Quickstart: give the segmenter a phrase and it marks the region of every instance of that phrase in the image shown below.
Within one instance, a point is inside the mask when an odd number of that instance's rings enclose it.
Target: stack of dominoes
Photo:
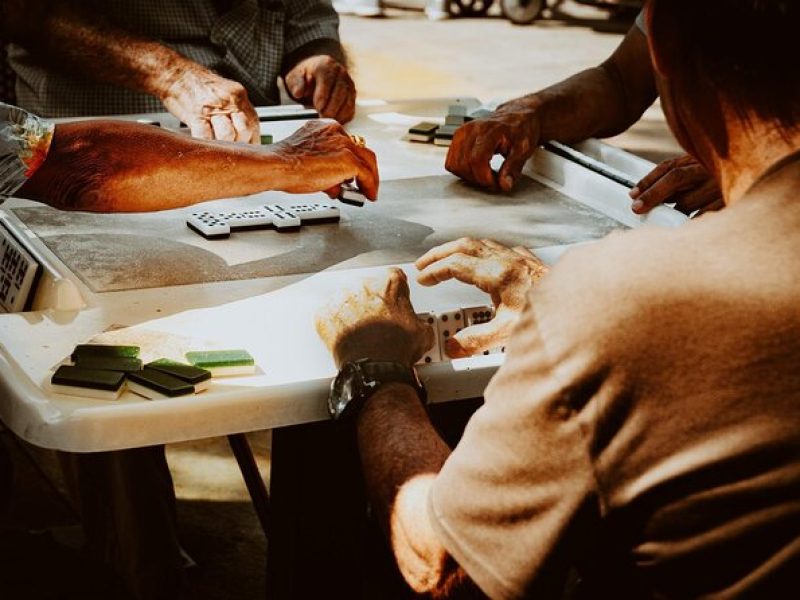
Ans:
[[[438,312],[434,311],[416,314],[419,318],[432,326],[435,333],[433,346],[424,354],[417,364],[425,364],[446,361],[450,360],[445,351],[446,341],[464,328],[488,322],[494,317],[494,308],[490,306],[473,306]],[[484,351],[485,355],[505,352],[505,346]]]
[[[197,394],[209,388],[211,377],[220,377],[251,374],[255,372],[255,360],[246,350],[220,350],[187,352],[185,356],[188,362],[184,363],[162,358],[146,364],[139,358],[139,346],[83,344],[76,347],[71,356],[72,365],[60,365],[51,378],[51,390],[56,393],[92,398],[116,400],[126,389],[147,399],[162,399]]]
[[[408,131],[408,139],[413,142],[430,143],[441,146],[450,146],[456,129],[468,121],[486,116],[491,113],[487,109],[480,108],[468,113],[466,106],[461,104],[449,105],[444,125],[439,126],[435,123],[427,122],[421,122],[411,127]]]

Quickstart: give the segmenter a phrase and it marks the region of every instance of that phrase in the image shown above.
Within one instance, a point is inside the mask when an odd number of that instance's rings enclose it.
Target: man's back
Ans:
[[[616,596],[685,597],[750,593],[771,598],[797,577],[800,559],[800,204],[794,194],[800,175],[796,162],[733,206],[676,230],[643,230],[626,233],[569,254],[535,293],[509,348],[508,360],[487,391],[487,405],[477,413],[436,483],[431,506],[447,546],[484,588],[501,597],[537,591],[570,561],[577,561],[589,582]]]

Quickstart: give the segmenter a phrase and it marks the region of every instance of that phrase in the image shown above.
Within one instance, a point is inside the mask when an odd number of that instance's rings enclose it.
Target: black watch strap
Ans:
[[[329,401],[329,411],[335,420],[355,418],[365,403],[381,386],[391,383],[400,383],[409,385],[414,388],[423,404],[427,403],[427,394],[413,366],[397,362],[383,361],[376,361],[368,359],[362,359],[343,365],[339,375],[333,384]],[[347,399],[337,396],[337,388],[341,389],[341,377],[346,377],[348,386],[351,391],[351,397]]]

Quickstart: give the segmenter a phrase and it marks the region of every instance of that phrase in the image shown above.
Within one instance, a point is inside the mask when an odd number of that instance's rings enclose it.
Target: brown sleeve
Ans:
[[[592,536],[599,521],[594,478],[582,424],[589,419],[587,402],[578,402],[586,410],[576,411],[573,397],[576,382],[570,380],[570,361],[553,367],[536,310],[529,304],[511,341],[505,363],[487,389],[485,405],[472,417],[463,437],[437,477],[430,496],[429,511],[434,527],[444,546],[482,590],[493,598],[548,597],[560,595],[568,570],[580,549]],[[573,367],[576,379],[585,368]],[[538,302],[534,292],[532,302]]]

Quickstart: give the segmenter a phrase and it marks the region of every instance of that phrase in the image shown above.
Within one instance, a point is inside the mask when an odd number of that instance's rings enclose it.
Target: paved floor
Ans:
[[[341,31],[354,65],[355,78],[362,98],[396,98],[471,95],[485,100],[513,97],[556,81],[604,59],[618,43],[631,22],[613,20],[604,12],[564,2],[553,16],[530,26],[516,27],[496,15],[485,18],[430,22],[419,12],[391,10],[386,18],[372,19],[343,17]],[[229,598],[250,599],[263,597],[266,546],[235,463],[224,438],[169,446],[168,453],[179,499],[179,520],[185,547],[200,565],[196,577],[197,598],[204,600]],[[0,434],[0,442],[13,447],[17,466],[17,485],[11,506],[0,526],[28,530],[49,530],[60,543],[78,547],[81,538],[76,518],[60,487],[57,464],[51,454],[17,444],[7,432]],[[667,130],[659,109],[648,110],[641,123],[612,142],[657,161],[679,151]],[[18,562],[31,568],[1,575],[13,588],[3,590],[3,598],[33,598],[31,584],[43,572],[54,572],[52,561],[63,560],[56,554],[42,554],[40,539],[25,549],[31,560]],[[3,557],[21,556],[20,544],[11,535],[0,535],[0,573],[9,567]],[[268,466],[269,441],[266,432],[250,436],[266,473]],[[52,584],[57,590],[63,582],[56,577]]]

